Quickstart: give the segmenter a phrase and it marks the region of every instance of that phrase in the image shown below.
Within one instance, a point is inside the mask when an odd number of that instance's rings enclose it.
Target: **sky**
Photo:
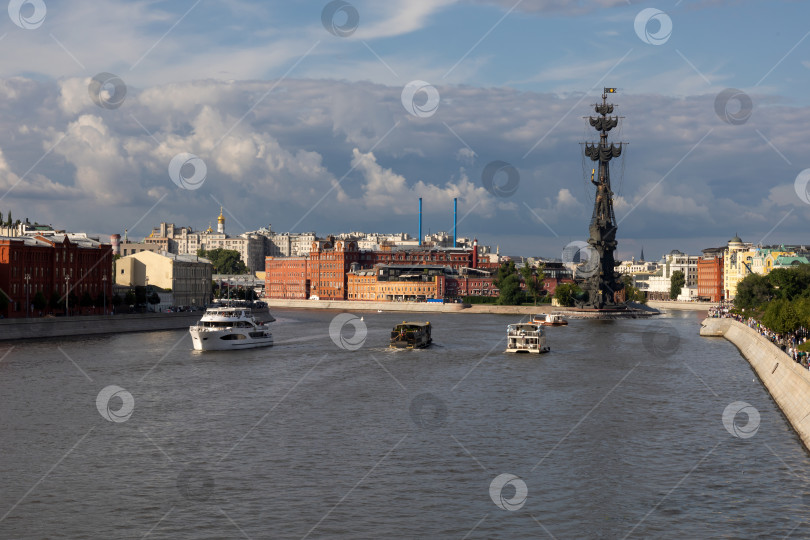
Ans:
[[[281,232],[418,232],[418,197],[424,200],[423,232],[452,231],[454,198],[458,198],[458,232],[510,255],[559,257],[567,243],[587,240],[594,193],[580,143],[599,139],[586,120],[605,87],[618,88],[611,98],[621,119],[610,140],[630,143],[611,165],[620,257],[656,259],[674,249],[698,255],[702,248],[723,246],[735,233],[753,244],[809,243],[810,117],[810,2],[780,0],[417,0],[253,1],[11,0],[0,21],[0,213],[103,236],[128,230],[129,239],[141,239],[162,221],[203,229],[214,223],[222,205],[230,235],[267,226]]]

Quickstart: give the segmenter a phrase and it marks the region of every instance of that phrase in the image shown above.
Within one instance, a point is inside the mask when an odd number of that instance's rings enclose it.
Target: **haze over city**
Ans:
[[[624,119],[610,138],[631,143],[612,170],[620,257],[657,258],[675,248],[688,252],[723,245],[736,233],[748,242],[804,244],[810,208],[793,184],[808,164],[804,144],[809,117],[807,4],[796,1],[543,1],[523,0],[346,2],[79,2],[28,2],[0,24],[0,44],[7,52],[1,65],[0,210],[70,230],[106,235],[129,229],[130,238],[144,237],[161,221],[204,229],[224,206],[230,234],[273,224],[274,230],[326,234],[358,230],[417,234],[417,198],[424,197],[424,231],[452,230],[452,198],[459,198],[459,233],[512,254],[559,257],[567,242],[587,239],[593,192],[579,142],[594,140],[586,119],[605,86],[618,88],[613,100]],[[205,166],[205,178],[191,188],[172,181],[170,163],[179,154],[194,154]],[[500,173],[486,180],[487,164],[501,162]]]

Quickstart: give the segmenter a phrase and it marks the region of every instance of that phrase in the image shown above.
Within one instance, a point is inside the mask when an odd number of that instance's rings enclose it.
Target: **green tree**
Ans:
[[[147,290],[145,286],[135,286],[135,300],[138,305],[147,303]]]
[[[123,301],[122,297],[118,294],[117,293],[113,295],[112,300],[112,304],[115,308],[121,305]]]
[[[639,303],[646,304],[647,300],[645,294],[640,290],[633,285],[633,278],[629,275],[625,274],[621,277],[626,293],[626,300]]]
[[[54,290],[51,295],[50,302],[50,307],[53,309],[60,309],[64,308],[64,300],[58,291]]]
[[[528,265],[524,265],[520,270],[520,272],[526,285],[526,292],[536,301],[538,296],[542,296],[543,292],[542,284],[545,277],[542,262],[538,267],[534,268]]]
[[[213,267],[213,272],[217,274],[244,274],[249,272],[238,251],[219,248],[211,250],[198,249],[197,255],[211,260]]]
[[[47,304],[47,300],[45,296],[41,290],[38,290],[34,296],[32,302],[35,310],[42,310],[46,308]]]
[[[85,291],[82,295],[80,301],[80,305],[84,307],[88,307],[92,306],[94,302],[92,297],[89,292]]]
[[[124,300],[127,305],[134,305],[136,302],[136,293],[131,290],[129,290],[125,295]]]
[[[788,333],[796,331],[801,324],[801,321],[795,308],[789,300],[783,299],[774,299],[768,303],[762,318],[762,323],[768,328],[778,333]]]
[[[774,290],[768,277],[753,273],[748,275],[738,283],[736,295],[734,299],[734,304],[736,308],[743,309],[754,309],[759,308],[769,300],[773,296]]]
[[[0,312],[5,312],[9,304],[9,299],[6,294],[2,291],[0,291]]]
[[[807,285],[802,283],[802,279],[799,273],[795,269],[779,268],[771,271],[767,276],[768,280],[774,289],[774,298],[780,298],[790,300],[802,294]]]
[[[498,269],[497,274],[493,282],[499,290],[499,295],[498,304],[503,305],[519,305],[521,296],[520,282],[515,265],[514,261],[505,261]]]
[[[674,271],[671,277],[670,295],[670,299],[675,300],[680,294],[685,283],[685,277],[683,271]]]
[[[573,283],[564,283],[557,285],[554,296],[561,306],[570,307],[574,306],[576,300],[583,292],[580,287]]]
[[[152,292],[148,299],[149,304],[155,305],[160,303],[160,298],[157,292]]]

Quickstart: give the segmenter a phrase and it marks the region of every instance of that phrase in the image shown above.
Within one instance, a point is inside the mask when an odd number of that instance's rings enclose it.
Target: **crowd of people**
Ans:
[[[720,305],[709,310],[709,317],[714,318],[731,318],[750,327],[778,347],[795,361],[810,370],[810,359],[806,352],[798,350],[798,347],[808,340],[808,330],[802,327],[794,332],[783,334],[777,333],[769,329],[753,317],[746,317],[737,313],[733,313],[728,305]]]

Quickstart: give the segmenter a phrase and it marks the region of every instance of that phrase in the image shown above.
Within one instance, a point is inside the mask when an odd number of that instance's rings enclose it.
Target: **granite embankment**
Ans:
[[[437,303],[419,302],[375,302],[353,301],[302,300],[274,299],[262,298],[269,306],[271,311],[276,308],[293,309],[319,309],[338,310],[356,312],[372,311],[395,312],[439,313],[492,314],[520,315],[521,316],[541,313],[558,312],[565,313],[568,318],[596,318],[600,315],[579,310],[543,304],[536,306],[532,305],[512,306],[485,304]],[[644,316],[652,314],[655,310],[646,310],[639,306],[638,316]]]
[[[657,309],[661,311],[677,310],[708,311],[710,308],[718,306],[717,302],[690,302],[668,301],[660,301],[648,300],[647,305],[650,307]]]
[[[810,372],[792,359],[766,338],[744,324],[729,318],[707,318],[702,323],[700,335],[707,337],[724,337],[736,346],[752,367],[798,435],[806,448],[810,451]]]
[[[0,340],[39,339],[52,337],[79,336],[129,332],[155,331],[188,328],[202,317],[203,312],[183,312],[179,313],[153,313],[106,316],[81,316],[46,318],[8,319],[0,321]]]
[[[296,309],[317,309],[338,310],[356,312],[372,311],[395,312],[448,313],[488,313],[525,315],[560,310],[547,304],[539,306],[503,306],[488,304],[478,304],[474,305],[458,303],[404,302],[382,302],[306,300],[272,299],[262,298],[263,301],[267,302],[271,310],[275,308]]]

